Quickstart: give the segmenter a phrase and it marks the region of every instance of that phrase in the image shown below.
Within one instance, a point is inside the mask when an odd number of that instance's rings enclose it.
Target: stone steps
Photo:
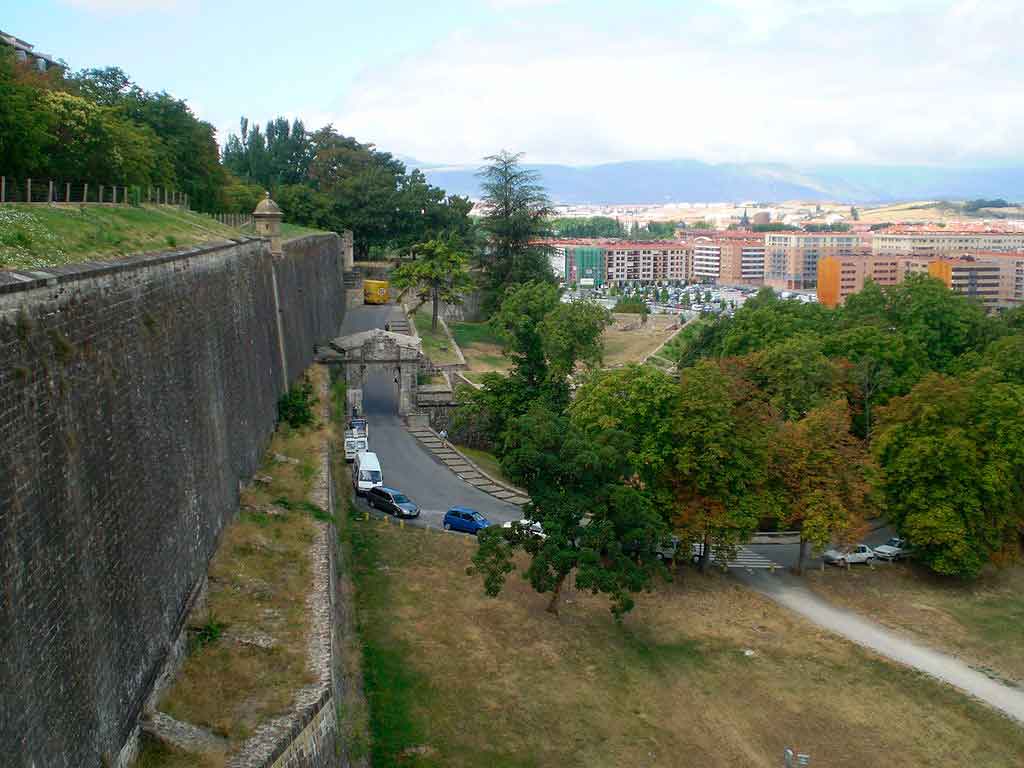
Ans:
[[[516,490],[499,485],[488,477],[470,460],[448,444],[444,444],[432,429],[421,427],[407,427],[409,433],[415,437],[420,444],[446,467],[467,483],[497,499],[521,506],[529,501],[528,497]]]

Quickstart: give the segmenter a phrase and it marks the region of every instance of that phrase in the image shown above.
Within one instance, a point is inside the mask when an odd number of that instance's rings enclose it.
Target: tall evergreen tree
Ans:
[[[549,259],[550,248],[536,241],[548,232],[547,220],[553,212],[550,201],[537,173],[521,166],[522,153],[514,154],[503,150],[497,154],[486,157],[487,165],[480,169],[482,195],[481,204],[483,212],[482,227],[489,239],[480,258],[485,271],[487,292],[485,308],[490,313],[496,309],[507,286],[535,281],[553,282],[554,278]]]

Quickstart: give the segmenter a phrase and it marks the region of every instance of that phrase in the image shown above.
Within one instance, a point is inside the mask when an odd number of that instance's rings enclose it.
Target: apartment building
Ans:
[[[65,65],[51,55],[35,50],[34,46],[21,39],[0,30],[0,45],[6,46],[13,49],[17,62],[29,62],[37,69],[44,72],[53,67],[64,69]]]
[[[659,280],[688,280],[691,271],[689,249],[686,244],[678,242],[618,242],[605,245],[606,280],[610,283],[620,283],[637,281],[644,282]]]
[[[765,239],[750,232],[723,232],[710,235],[699,235],[687,242],[692,256],[692,278],[704,282],[731,285],[758,285],[763,282],[765,263]]]
[[[1009,252],[1024,251],[1024,232],[1004,230],[983,229],[959,225],[957,229],[930,227],[894,227],[872,233],[872,250],[879,254],[897,254],[936,257],[943,256],[955,256],[960,253],[972,251],[995,252]]]
[[[950,263],[948,285],[958,293],[976,298],[989,310],[1008,309],[1024,304],[1024,251],[1012,253],[984,251],[976,251],[945,259],[941,263]]]
[[[832,257],[841,259],[852,257],[860,251],[860,237],[854,233],[841,233],[771,232],[765,234],[764,284],[783,290],[798,290],[813,289],[817,286],[818,263],[821,259]]]
[[[861,290],[869,277],[879,285],[894,285],[903,281],[909,274],[926,273],[943,280],[953,291],[979,299],[989,311],[1010,308],[1024,304],[1024,251],[1013,253],[982,251],[972,251],[945,258],[909,255],[858,254],[846,257],[826,257],[818,263],[818,299],[823,305],[834,307],[844,302],[848,296]]]

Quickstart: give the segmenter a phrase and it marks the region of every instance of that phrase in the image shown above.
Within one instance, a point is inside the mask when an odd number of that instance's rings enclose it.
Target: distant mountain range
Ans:
[[[800,167],[770,163],[714,164],[682,159],[661,161],[634,161],[585,166],[542,164],[527,166],[539,172],[552,200],[557,203],[628,204],[656,204],[672,202],[721,202],[806,200],[866,203],[934,199],[1002,198],[1013,201],[1024,200],[1024,167],[950,168],[914,166],[830,165]],[[434,165],[405,157],[406,165],[421,168],[431,183],[457,194],[480,197],[476,167]]]

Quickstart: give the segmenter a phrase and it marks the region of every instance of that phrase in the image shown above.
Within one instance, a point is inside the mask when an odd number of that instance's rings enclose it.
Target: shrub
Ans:
[[[310,380],[305,375],[302,379],[278,400],[278,410],[279,422],[284,422],[293,428],[298,428],[311,425],[314,421],[313,404],[314,400],[313,393],[313,386]]]

